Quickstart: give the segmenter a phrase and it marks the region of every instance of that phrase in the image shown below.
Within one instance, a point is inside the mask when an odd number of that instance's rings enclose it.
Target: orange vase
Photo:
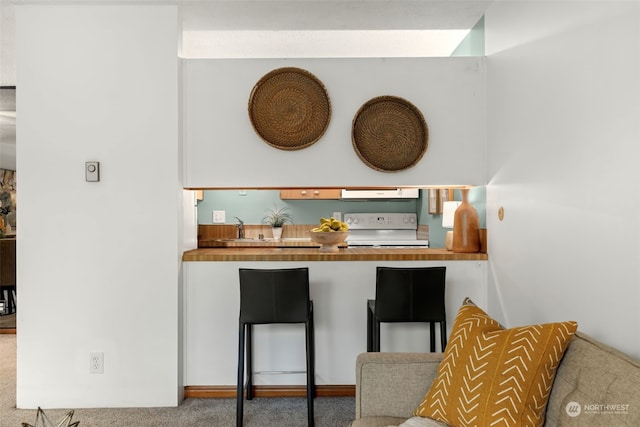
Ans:
[[[479,228],[479,218],[476,210],[468,201],[468,188],[461,189],[462,195],[462,202],[455,212],[454,217],[453,240],[453,252],[464,253],[476,253],[480,251]]]

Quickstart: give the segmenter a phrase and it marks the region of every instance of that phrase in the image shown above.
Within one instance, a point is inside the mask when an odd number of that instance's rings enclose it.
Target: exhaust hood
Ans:
[[[359,200],[382,199],[415,199],[419,198],[419,189],[415,188],[399,188],[395,189],[368,189],[364,190],[352,189],[343,189],[341,192],[341,198],[347,200]]]

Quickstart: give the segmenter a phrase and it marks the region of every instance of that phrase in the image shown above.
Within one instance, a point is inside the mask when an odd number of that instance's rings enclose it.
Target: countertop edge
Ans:
[[[488,253],[454,253],[445,249],[431,248],[420,249],[398,248],[387,249],[381,248],[342,248],[335,252],[323,252],[313,248],[202,248],[185,251],[182,258],[183,262],[258,261],[410,261],[433,260],[439,261],[443,260],[460,261],[488,261]]]

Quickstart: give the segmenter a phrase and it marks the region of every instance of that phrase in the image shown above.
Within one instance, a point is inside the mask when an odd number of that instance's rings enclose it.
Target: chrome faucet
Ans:
[[[238,220],[238,224],[236,224],[236,225],[238,229],[238,238],[240,239],[244,239],[244,223],[240,218],[236,217],[234,217]]]

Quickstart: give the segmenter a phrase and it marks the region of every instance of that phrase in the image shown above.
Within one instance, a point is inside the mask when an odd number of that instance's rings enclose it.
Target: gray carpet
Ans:
[[[187,426],[191,427],[220,426],[235,426],[235,399],[186,399],[178,408],[81,409],[76,409],[72,421],[80,421],[79,427],[111,427],[115,426],[164,427]],[[257,398],[250,401],[245,401],[244,426],[283,427],[306,426],[306,398]],[[22,422],[34,424],[36,410],[16,410],[15,399],[16,361],[16,335],[0,335],[0,427],[20,427]],[[320,427],[347,427],[354,416],[355,403],[353,398],[335,397],[317,397],[315,401],[315,426]],[[45,409],[46,415],[55,426],[69,410],[59,409]]]
[[[0,328],[5,329],[3,328],[14,329],[16,328],[16,314],[10,314],[8,315],[0,315]]]

